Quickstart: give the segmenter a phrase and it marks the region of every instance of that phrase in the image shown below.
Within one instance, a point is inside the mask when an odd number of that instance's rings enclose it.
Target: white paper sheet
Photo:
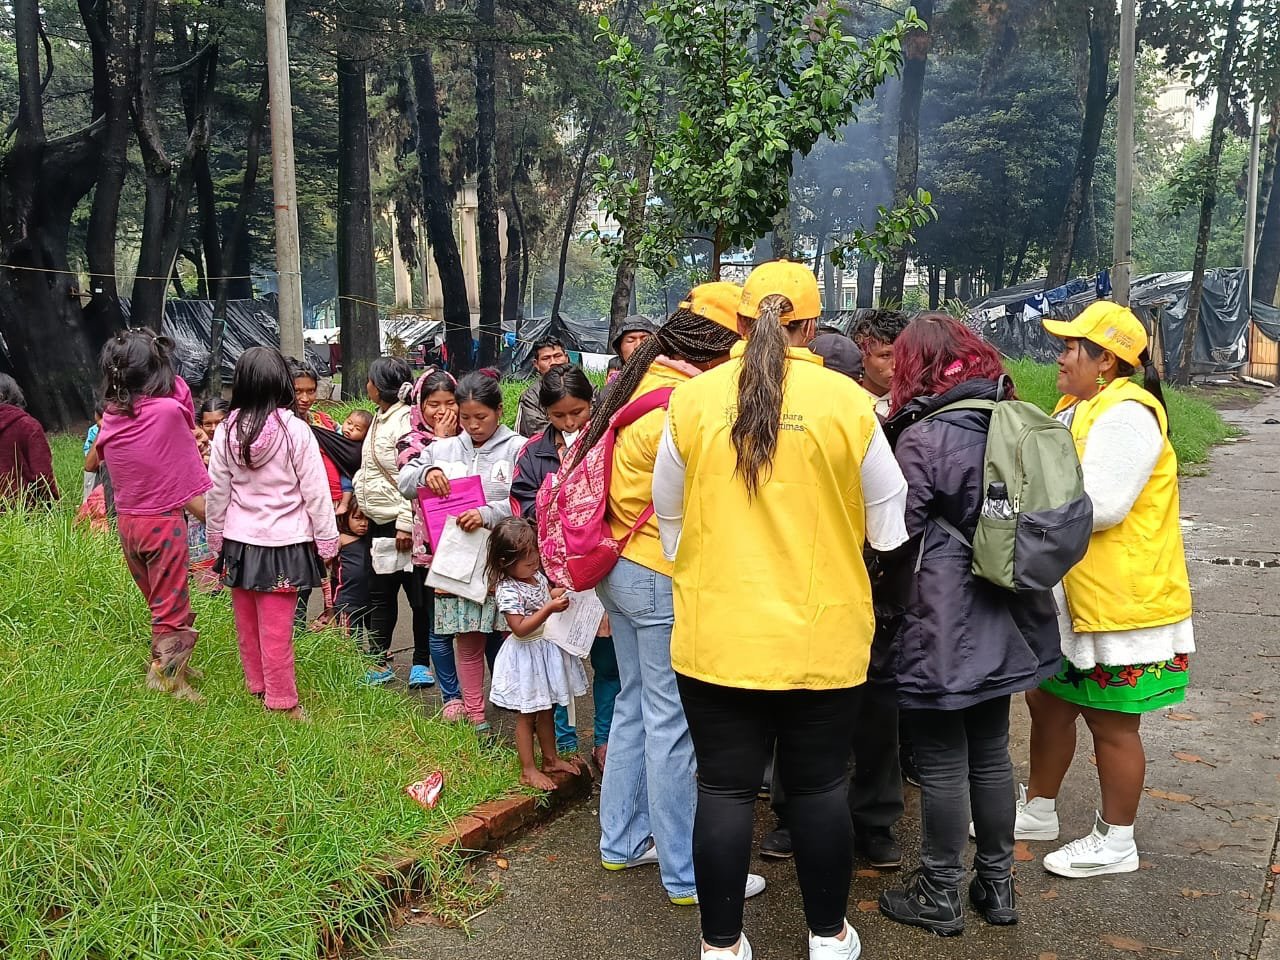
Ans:
[[[567,611],[552,614],[546,621],[544,627],[544,637],[572,655],[583,658],[588,656],[604,614],[604,609],[594,590],[568,593],[570,604]]]
[[[372,567],[375,574],[383,575],[402,571],[407,572],[412,571],[412,551],[397,551],[395,538],[372,538],[370,547]]]
[[[462,597],[483,604],[490,590],[485,568],[490,531],[484,528],[468,533],[457,527],[456,517],[447,520],[427,575],[427,584],[456,596]]]

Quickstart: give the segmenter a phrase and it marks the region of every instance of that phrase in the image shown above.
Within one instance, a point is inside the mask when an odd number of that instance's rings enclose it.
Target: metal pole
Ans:
[[[1136,0],[1122,0],[1119,48],[1119,77],[1116,161],[1117,165],[1113,244],[1112,288],[1114,302],[1129,306],[1132,259],[1132,219],[1133,197],[1135,73],[1136,49]]]
[[[302,329],[302,293],[290,82],[287,19],[285,0],[265,0],[266,28],[272,151],[272,164],[278,293],[278,312],[281,351],[287,356],[303,359],[304,353]]]
[[[1261,113],[1261,102],[1255,102],[1253,108],[1251,137],[1248,172],[1243,261],[1246,304],[1251,303],[1252,285],[1256,246],[1256,233],[1258,198]]]

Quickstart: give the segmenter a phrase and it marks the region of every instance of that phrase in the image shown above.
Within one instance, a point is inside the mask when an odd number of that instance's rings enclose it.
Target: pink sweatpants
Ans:
[[[484,676],[485,672],[485,653],[487,637],[485,633],[459,633],[456,637],[456,665],[461,688],[463,705],[469,720],[475,725],[485,721]]]
[[[294,615],[297,603],[297,592],[263,592],[234,588],[231,592],[238,637],[239,650],[247,687],[255,695],[264,694],[264,704],[268,709],[289,710],[298,705],[293,646]]]

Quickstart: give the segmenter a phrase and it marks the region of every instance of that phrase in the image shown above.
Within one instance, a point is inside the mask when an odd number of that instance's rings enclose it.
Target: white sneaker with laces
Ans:
[[[746,880],[744,898],[749,899],[763,892],[766,887],[766,882],[763,876],[749,873]],[[673,904],[679,906],[693,906],[699,903],[698,896],[696,892],[686,897],[670,898]]]
[[[1050,841],[1058,839],[1060,831],[1059,820],[1056,810],[1056,800],[1039,797],[1028,800],[1026,785],[1019,785],[1019,797],[1016,803],[1014,834],[1015,840],[1038,841]],[[970,821],[969,834],[971,839],[977,838],[974,824]]]
[[[753,955],[751,947],[745,933],[743,933],[735,951],[733,948],[707,948],[704,943],[701,947],[700,960],[752,960]]]
[[[809,932],[809,960],[857,960],[861,955],[861,944],[857,932],[845,919],[845,936],[843,940],[836,937],[818,937]]]
[[[1044,865],[1049,872],[1068,878],[1080,878],[1137,871],[1140,867],[1139,855],[1133,836],[1133,826],[1119,826],[1106,824],[1098,813],[1093,831],[1089,835],[1069,843],[1058,850],[1045,856]]]

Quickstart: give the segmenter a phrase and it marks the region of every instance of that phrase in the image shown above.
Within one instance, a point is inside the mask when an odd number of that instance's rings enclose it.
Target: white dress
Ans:
[[[584,694],[587,689],[587,678],[582,662],[545,638],[540,635],[525,640],[510,634],[502,645],[493,667],[490,700],[495,706],[523,713],[533,713],[550,709],[555,705],[568,706],[573,698]],[[544,575],[538,571],[532,584],[504,577],[498,584],[494,593],[498,615],[510,613],[527,617],[535,613],[550,601],[550,586]]]

